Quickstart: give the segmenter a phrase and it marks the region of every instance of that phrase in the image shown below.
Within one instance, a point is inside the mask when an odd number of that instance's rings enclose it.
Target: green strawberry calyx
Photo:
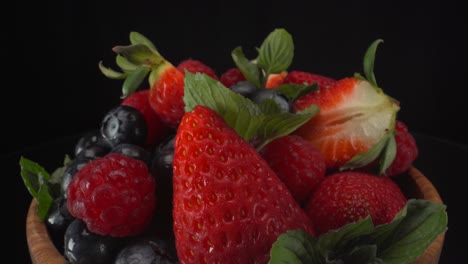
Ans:
[[[331,263],[351,263],[372,264],[376,263],[399,264],[411,263],[424,253],[433,241],[441,234],[447,230],[448,219],[445,205],[421,199],[409,199],[407,204],[395,217],[391,223],[374,226],[370,217],[365,218],[353,223],[348,224],[337,230],[330,231],[315,238],[301,230],[291,230],[280,235],[272,246],[270,253],[270,264],[283,263],[299,264],[312,263],[322,264]]]
[[[126,46],[115,46],[112,50],[117,54],[115,63],[120,67],[121,71],[116,71],[108,67],[104,66],[102,61],[99,62],[98,66],[102,74],[111,79],[124,79],[122,86],[122,98],[126,98],[139,88],[147,77],[150,87],[153,85],[158,74],[158,68],[169,63],[158,51],[153,43],[148,38],[137,32],[131,32],[129,36],[131,44]]]

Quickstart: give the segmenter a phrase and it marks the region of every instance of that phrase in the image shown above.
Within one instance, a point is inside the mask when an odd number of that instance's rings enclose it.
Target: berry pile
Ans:
[[[396,259],[401,263],[410,263],[423,253],[433,240],[446,229],[447,217],[444,205],[424,200],[408,199],[393,179],[404,176],[418,155],[416,142],[405,124],[396,117],[401,106],[377,85],[373,72],[375,52],[381,40],[373,42],[364,56],[364,76],[357,74],[336,80],[321,74],[289,69],[293,58],[293,39],[285,29],[277,29],[270,33],[258,49],[258,57],[252,60],[246,58],[240,46],[231,53],[235,66],[220,75],[201,61],[190,58],[175,65],[162,56],[150,40],[135,31],[130,34],[130,45],[113,47],[121,72],[98,64],[102,74],[113,79],[123,79],[121,104],[109,110],[103,118],[99,128],[82,136],[76,144],[72,157],[66,156],[63,166],[50,174],[38,164],[22,157],[20,161],[23,178],[28,189],[39,204],[38,216],[44,220],[58,249],[70,263],[363,263],[381,263]]]

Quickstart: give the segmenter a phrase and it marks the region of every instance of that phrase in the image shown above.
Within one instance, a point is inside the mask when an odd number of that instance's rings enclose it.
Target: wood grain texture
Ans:
[[[37,209],[37,202],[33,200],[30,206],[27,217],[26,226],[26,232],[29,251],[34,264],[63,264],[68,262],[59,252],[52,243],[48,234],[45,224],[38,217],[36,213]],[[405,174],[400,177],[394,178],[408,198],[426,199],[434,202],[443,203],[443,202],[438,192],[431,182],[417,169],[413,167]],[[423,255],[412,264],[438,264],[444,241],[445,233],[443,233],[431,244]]]

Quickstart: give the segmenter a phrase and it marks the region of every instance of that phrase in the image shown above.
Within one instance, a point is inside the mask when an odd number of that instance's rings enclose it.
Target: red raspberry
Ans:
[[[297,202],[300,204],[310,195],[312,191],[325,177],[326,169],[324,158],[317,148],[310,142],[296,135],[289,135],[274,140],[264,147],[261,152],[262,157],[267,161],[270,167],[285,184],[288,188]]]
[[[328,87],[336,82],[334,79],[320,75],[302,71],[293,71],[289,72],[284,81],[284,83],[287,83],[302,84],[306,83],[310,85],[314,83],[317,83],[320,88]]]
[[[193,73],[197,73],[197,72],[206,74],[212,78],[218,80],[218,77],[213,69],[208,66],[202,62],[198,60],[190,59],[189,59],[182,61],[177,67],[178,71],[184,72],[185,69],[190,72]]]
[[[135,108],[143,115],[147,125],[147,135],[145,141],[145,146],[152,146],[154,145],[165,137],[168,131],[168,127],[163,123],[151,107],[149,101],[149,90],[147,89],[145,90],[137,91],[126,98],[122,101],[121,105],[131,106]]]
[[[67,207],[71,215],[84,221],[90,231],[102,235],[109,235],[119,237],[136,235],[140,234],[151,221],[156,202],[155,193],[156,187],[154,177],[149,173],[146,165],[141,161],[116,153],[112,153],[105,156],[91,161],[78,172],[71,181],[67,189]]]
[[[406,125],[401,121],[397,119],[395,126],[396,133],[395,135],[395,139],[397,147],[397,150],[395,158],[391,165],[386,169],[385,174],[389,176],[393,176],[401,174],[410,168],[413,162],[418,156],[418,150],[416,142],[414,138],[410,133]]]
[[[231,68],[222,74],[220,78],[220,82],[225,86],[228,87],[228,88],[241,81],[245,81],[246,79],[242,73],[238,68]]]

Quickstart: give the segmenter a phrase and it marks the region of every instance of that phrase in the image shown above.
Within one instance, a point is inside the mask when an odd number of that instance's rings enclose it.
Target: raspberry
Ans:
[[[418,156],[418,150],[416,142],[413,136],[409,132],[407,126],[401,121],[397,119],[395,126],[396,133],[395,135],[395,139],[397,147],[397,152],[394,160],[390,166],[386,169],[385,174],[389,176],[393,176],[398,175],[404,172],[410,168],[413,162]]]
[[[77,173],[70,183],[67,189],[67,207],[70,213],[75,217],[83,220],[90,231],[102,235],[109,235],[117,237],[131,236],[140,234],[151,221],[156,202],[155,193],[155,180],[149,172],[147,166],[141,161],[116,153],[112,153],[90,162]]]
[[[151,107],[149,101],[149,90],[147,89],[133,93],[122,101],[121,105],[124,105],[136,108],[143,116],[146,122],[147,126],[147,135],[145,141],[145,146],[152,146],[156,143],[164,138],[168,131],[168,127],[163,123]]]
[[[246,79],[242,73],[238,68],[231,68],[221,75],[220,80],[221,83],[228,88],[241,81],[245,81]]]
[[[214,70],[202,62],[198,60],[190,59],[189,59],[182,61],[177,67],[178,71],[184,72],[184,70],[186,70],[192,73],[197,73],[197,72],[206,74],[212,78],[218,80],[218,78]]]

